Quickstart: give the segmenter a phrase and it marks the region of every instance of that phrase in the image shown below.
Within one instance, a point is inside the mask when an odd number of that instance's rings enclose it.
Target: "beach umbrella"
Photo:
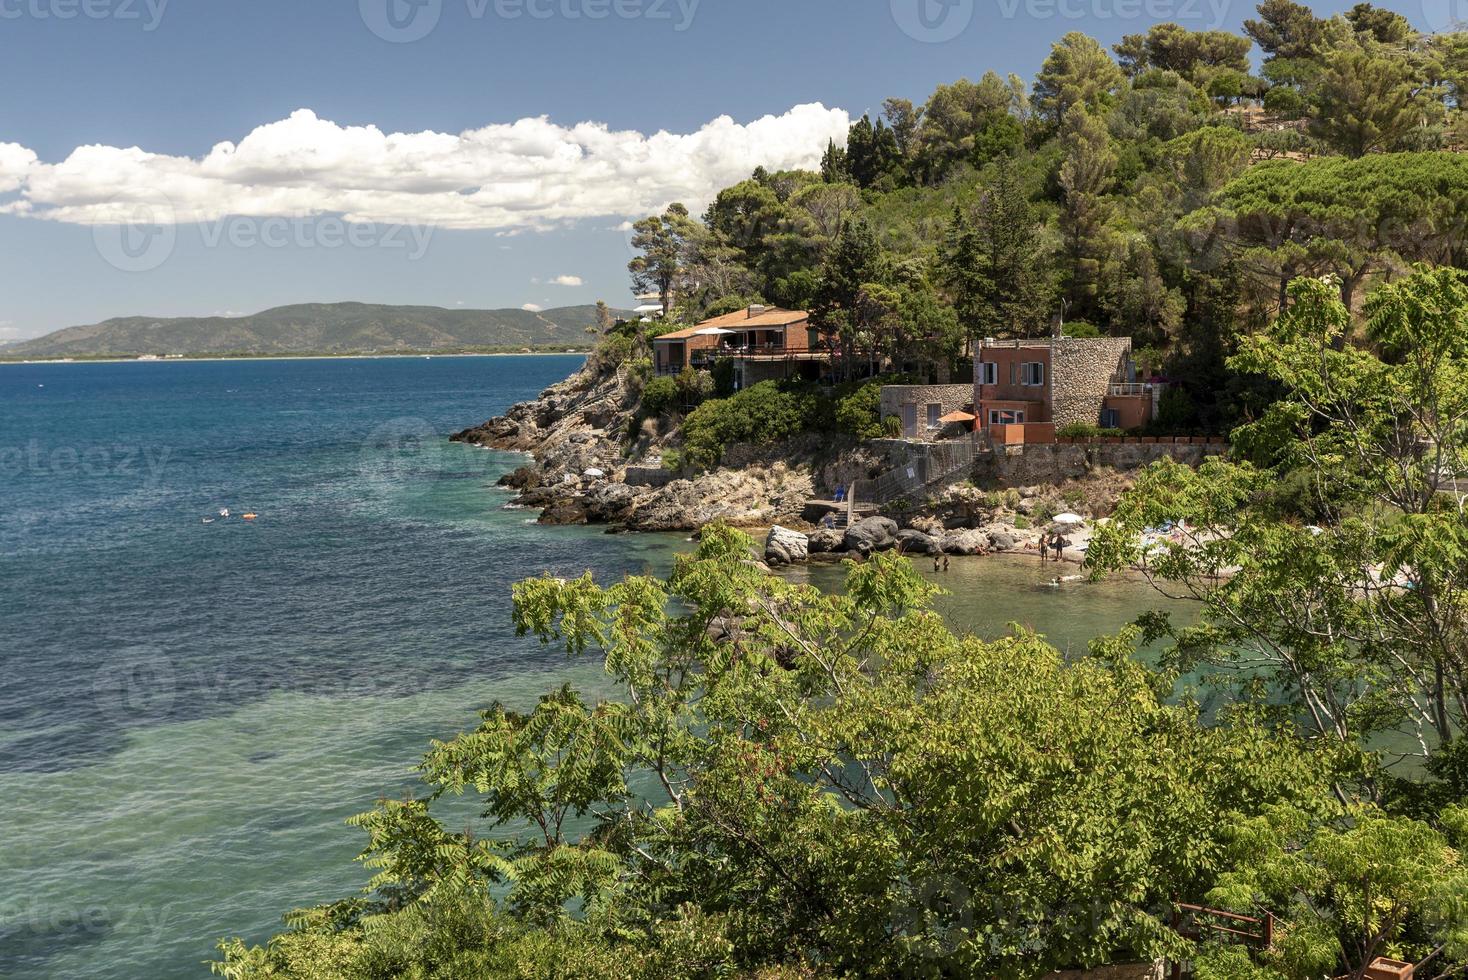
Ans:
[[[695,335],[704,336],[709,336],[732,335],[737,331],[716,327],[709,327],[695,331]]]
[[[1053,523],[1063,525],[1077,525],[1085,523],[1085,518],[1076,514],[1067,512],[1056,516],[1052,519]]]
[[[941,417],[937,420],[942,424],[961,423],[972,422],[976,420],[976,416],[970,413],[962,411],[955,411]]]

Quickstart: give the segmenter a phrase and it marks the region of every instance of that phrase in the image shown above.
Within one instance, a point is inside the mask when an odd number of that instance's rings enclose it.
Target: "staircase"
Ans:
[[[856,521],[858,512],[864,509],[876,509],[894,500],[945,484],[970,471],[979,454],[978,442],[973,436],[960,439],[926,444],[921,453],[906,463],[871,480],[854,482],[848,494],[845,517],[848,524]]]

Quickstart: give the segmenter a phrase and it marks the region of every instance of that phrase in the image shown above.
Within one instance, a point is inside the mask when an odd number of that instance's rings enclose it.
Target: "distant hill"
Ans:
[[[42,337],[0,347],[6,358],[30,358],[157,355],[290,354],[332,354],[562,346],[589,346],[596,339],[586,331],[596,323],[596,306],[572,306],[537,312],[521,310],[468,310],[421,306],[389,306],[348,302],[284,306],[244,317],[115,318],[97,324],[65,328]]]

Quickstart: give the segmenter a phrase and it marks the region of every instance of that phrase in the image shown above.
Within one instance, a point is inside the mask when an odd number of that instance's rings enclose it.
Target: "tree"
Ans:
[[[524,715],[493,707],[477,729],[434,746],[424,764],[428,793],[409,802],[387,802],[357,822],[371,832],[365,858],[381,871],[365,897],[297,918],[306,925],[259,951],[228,945],[226,968],[242,980],[309,975],[333,962],[339,975],[358,975],[369,948],[394,930],[443,915],[448,922],[379,967],[378,975],[439,975],[409,968],[434,957],[457,965],[451,976],[758,976],[1038,976],[1063,966],[1187,953],[1187,945],[1165,925],[1173,894],[1198,895],[1224,867],[1218,813],[1255,817],[1272,805],[1306,806],[1320,792],[1308,755],[1246,721],[1205,727],[1195,706],[1164,704],[1152,674],[1128,658],[1135,633],[1098,645],[1094,656],[1071,660],[1025,631],[992,643],[951,633],[928,607],[935,589],[901,557],[880,554],[849,568],[845,591],[831,595],[766,574],[751,563],[749,538],[713,525],[667,581],[633,576],[611,584],[540,577],[515,586],[515,628],[577,656],[596,656],[618,688],[618,697],[593,704],[564,688]],[[442,796],[474,796],[498,839],[451,833],[432,816]],[[595,830],[576,841],[566,837],[566,816],[591,817]],[[639,777],[660,787],[639,799],[629,789]],[[520,955],[497,960],[495,939]]]
[[[1102,111],[1112,104],[1115,92],[1121,87],[1124,79],[1121,71],[1098,42],[1079,32],[1069,32],[1053,46],[1036,79],[1033,92],[1036,111],[1052,128],[1060,128],[1072,108],[1078,105],[1094,111]]]
[[[1259,19],[1245,19],[1244,32],[1257,43],[1268,59],[1309,59],[1314,55],[1316,46],[1323,38],[1323,22],[1306,6],[1290,0],[1264,0],[1258,6]]]
[[[1249,71],[1248,51],[1251,46],[1250,40],[1224,31],[1191,32],[1175,23],[1164,23],[1152,26],[1145,35],[1127,35],[1114,48],[1120,58],[1123,71],[1129,76],[1134,76],[1149,68],[1173,72],[1196,83],[1203,78],[1225,69],[1244,75]]]
[[[881,251],[871,227],[864,219],[857,217],[844,223],[826,258],[811,313],[811,323],[823,336],[827,344],[840,350],[839,370],[846,377],[851,377],[857,348],[857,336],[861,329],[858,311],[862,290],[866,284],[880,281]]]
[[[1461,962],[1468,949],[1468,921],[1463,912],[1463,899],[1468,896],[1468,873],[1452,843],[1461,841],[1465,812],[1455,806],[1444,813],[1454,839],[1424,822],[1387,815],[1371,807],[1348,807],[1324,819],[1284,806],[1250,819],[1235,819],[1229,829],[1231,870],[1223,875],[1207,899],[1216,906],[1249,914],[1280,910],[1276,943],[1253,956],[1265,977],[1297,980],[1339,974],[1359,980],[1378,955],[1418,962],[1442,953],[1444,964]],[[1197,973],[1201,980],[1248,975],[1243,948],[1214,942],[1201,955]]]
[[[915,155],[916,165],[924,180],[929,183],[941,181],[956,165],[974,160],[977,155],[992,155],[992,149],[980,150],[981,142],[994,140],[996,131],[1005,135],[997,137],[1012,145],[1017,134],[1022,142],[1022,130],[1017,121],[1023,99],[1023,84],[1012,75],[1008,82],[993,71],[985,73],[977,84],[965,78],[952,85],[941,85],[933,92],[921,113],[921,126],[917,134]]]
[[[853,180],[859,187],[869,188],[884,180],[893,181],[901,170],[901,152],[895,135],[880,118],[874,124],[866,114],[850,128],[847,147],[847,166]]]
[[[1337,275],[1343,301],[1350,310],[1367,276],[1405,261],[1457,262],[1463,253],[1465,230],[1457,217],[1468,204],[1468,162],[1451,153],[1374,154],[1358,160],[1325,157],[1304,163],[1282,160],[1255,165],[1223,188],[1212,206],[1198,210],[1184,221],[1185,228],[1219,234],[1234,258],[1261,278],[1277,283],[1280,307],[1285,304],[1287,284],[1296,276],[1328,271]]]
[[[823,155],[820,166],[821,179],[826,183],[833,184],[845,182],[850,179],[850,173],[846,148],[837,146],[832,139]]]
[[[951,293],[958,319],[969,338],[1029,336],[1045,328],[1049,310],[1048,280],[1036,233],[1038,219],[1012,167],[1001,159],[992,184],[985,189],[972,213],[955,210],[947,238],[940,253],[941,274]]]
[[[1168,464],[1147,471],[1091,546],[1090,560],[1098,570],[1141,563],[1165,590],[1195,599],[1204,611],[1203,625],[1179,630],[1159,620],[1152,625],[1176,640],[1171,662],[1181,671],[1206,662],[1221,670],[1239,670],[1239,690],[1285,701],[1263,709],[1354,761],[1355,783],[1337,787],[1343,803],[1355,793],[1379,800],[1392,780],[1368,763],[1376,753],[1433,759],[1450,749],[1468,721],[1468,533],[1456,494],[1443,494],[1444,481],[1468,467],[1468,273],[1422,269],[1402,281],[1381,287],[1367,304],[1372,351],[1346,343],[1351,322],[1334,283],[1311,278],[1290,284],[1294,302],[1268,332],[1244,338],[1231,368],[1273,379],[1283,395],[1259,420],[1234,432],[1237,461],[1212,460],[1196,471]],[[1188,543],[1150,548],[1140,542],[1145,527],[1182,526]]]
[[[662,216],[651,216],[635,223],[631,245],[644,253],[630,261],[628,267],[635,289],[642,292],[657,291],[665,316],[671,311],[674,288],[682,271],[686,242],[696,227],[686,207],[680,204],[671,204]]]
[[[1407,66],[1402,60],[1371,53],[1358,46],[1345,46],[1332,51],[1324,57],[1323,68],[1307,91],[1315,110],[1310,119],[1310,130],[1313,135],[1345,155],[1359,157],[1371,152],[1395,148],[1423,119],[1422,107],[1414,92]]]
[[[1108,251],[1104,233],[1110,210],[1105,194],[1109,190],[1116,161],[1105,126],[1077,103],[1066,114],[1060,138],[1064,156],[1059,175],[1062,198],[1059,225],[1064,242],[1067,293],[1078,314],[1084,316],[1094,310],[1102,258]]]

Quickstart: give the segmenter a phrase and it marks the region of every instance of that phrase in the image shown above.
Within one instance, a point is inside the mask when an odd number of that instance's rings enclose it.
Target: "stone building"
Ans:
[[[952,412],[972,410],[974,390],[970,384],[956,385],[891,385],[882,387],[880,393],[880,414],[882,418],[896,417],[901,420],[903,437],[910,439],[934,439],[946,427],[938,420]]]
[[[1084,338],[1056,337],[1018,340],[985,340],[976,348],[973,395],[978,427],[1044,424],[1059,427],[1078,423],[1125,429],[1142,427],[1156,417],[1158,386],[1137,381],[1131,338]]]

